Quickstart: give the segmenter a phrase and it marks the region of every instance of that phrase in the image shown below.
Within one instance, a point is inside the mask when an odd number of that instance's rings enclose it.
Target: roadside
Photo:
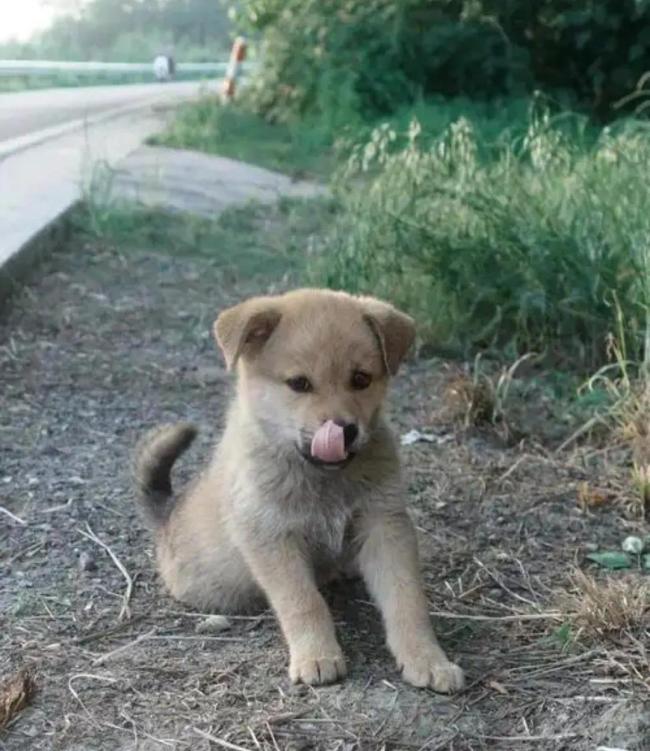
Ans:
[[[0,96],[0,136],[0,184],[0,286],[3,298],[32,264],[36,255],[51,245],[48,233],[57,229],[57,222],[81,197],[95,190],[99,172],[110,171],[148,137],[164,128],[174,107],[180,102],[196,96],[199,90],[196,84],[176,84],[168,87],[155,86],[135,87],[125,93],[101,88],[72,92],[51,91],[46,94],[35,92]],[[43,123],[55,123],[43,129]],[[47,102],[54,103],[51,112]]]
[[[471,683],[463,696],[447,698],[403,685],[385,649],[378,615],[359,586],[342,584],[329,592],[351,673],[345,683],[317,690],[288,685],[285,650],[271,614],[235,619],[224,633],[198,633],[202,615],[188,612],[164,595],[154,572],[151,541],[137,519],[131,497],[129,466],[132,447],[142,431],[164,420],[191,419],[201,425],[201,440],[179,471],[178,483],[203,461],[222,424],[230,387],[209,332],[217,310],[249,295],[286,289],[302,281],[332,215],[328,203],[284,201],[275,206],[227,210],[218,221],[128,211],[104,213],[91,205],[75,214],[73,239],[50,258],[0,322],[2,505],[19,520],[2,516],[0,610],[7,615],[0,639],[0,675],[26,664],[34,673],[38,693],[1,740],[7,750],[207,749],[230,743],[242,749],[453,749],[526,748],[538,737],[540,748],[592,751],[599,744],[641,751],[648,738],[647,660],[642,643],[643,609],[624,612],[625,623],[608,624],[599,588],[593,599],[574,568],[590,550],[617,547],[622,536],[647,529],[624,515],[605,468],[616,457],[587,446],[556,455],[532,439],[515,445],[492,427],[463,427],[450,407],[449,382],[454,366],[439,360],[412,362],[395,384],[392,415],[401,436],[416,428],[428,438],[403,448],[409,481],[409,498],[421,535],[427,589],[443,643],[468,671]],[[580,488],[600,476],[607,498],[595,507],[579,507]],[[645,597],[638,578],[621,575],[616,597]],[[134,584],[125,618],[119,617],[127,581],[99,541],[108,546]],[[556,419],[551,398],[536,419],[552,428]]]

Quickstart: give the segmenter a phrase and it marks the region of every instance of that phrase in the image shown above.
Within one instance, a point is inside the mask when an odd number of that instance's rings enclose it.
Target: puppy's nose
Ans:
[[[346,450],[350,448],[350,447],[358,436],[358,428],[356,424],[352,423],[347,423],[342,420],[335,420],[334,423],[343,428],[344,440],[344,445]]]

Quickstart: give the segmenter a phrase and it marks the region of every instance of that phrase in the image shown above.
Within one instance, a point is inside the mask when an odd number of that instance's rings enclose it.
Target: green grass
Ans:
[[[417,316],[425,339],[463,354],[478,350],[498,351],[512,357],[527,351],[544,352],[563,365],[588,369],[606,362],[612,335],[618,338],[631,360],[646,357],[650,290],[650,183],[647,179],[650,138],[644,125],[630,121],[599,132],[582,118],[565,114],[551,118],[538,103],[529,112],[514,101],[502,109],[455,102],[421,107],[405,130],[397,120],[376,128],[366,140],[354,146],[338,187],[345,211],[312,277],[314,282],[358,292],[371,292],[391,299]]]
[[[304,278],[309,260],[332,219],[335,208],[331,201],[320,199],[315,200],[281,199],[275,207],[257,204],[227,210],[214,220],[184,214],[145,209],[129,205],[100,203],[91,194],[73,216],[73,225],[81,237],[87,236],[99,240],[124,252],[144,250],[177,256],[201,257],[211,264],[229,272],[231,278],[277,280],[287,275],[298,283]]]
[[[152,143],[169,147],[196,150],[244,161],[302,178],[327,177],[332,170],[334,161],[330,138],[323,131],[303,124],[289,124],[271,123],[239,106],[233,105],[223,106],[213,97],[205,97],[198,102],[187,105],[180,109],[173,123],[164,133],[151,139]]]

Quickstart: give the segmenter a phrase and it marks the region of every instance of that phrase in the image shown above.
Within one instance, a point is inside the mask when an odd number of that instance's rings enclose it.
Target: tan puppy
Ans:
[[[305,289],[274,297],[257,297],[222,312],[215,323],[215,335],[229,368],[237,367],[237,393],[229,411],[225,431],[206,470],[179,499],[173,499],[169,475],[174,461],[190,444],[196,432],[189,424],[165,426],[145,437],[136,461],[141,504],[156,531],[157,555],[161,575],[173,596],[194,607],[222,611],[242,610],[264,596],[275,610],[290,650],[290,678],[310,684],[329,683],[347,672],[331,615],[317,585],[343,570],[359,572],[384,616],[388,645],[408,682],[447,693],[463,688],[463,672],[448,660],[435,639],[420,576],[415,531],[407,514],[395,443],[381,412],[387,385],[414,340],[413,320],[382,301],[330,291]]]

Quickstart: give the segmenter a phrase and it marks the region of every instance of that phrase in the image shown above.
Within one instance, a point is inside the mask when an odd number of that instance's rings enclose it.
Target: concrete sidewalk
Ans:
[[[118,165],[113,186],[113,198],[138,202],[149,207],[189,212],[211,218],[218,216],[225,208],[250,202],[275,203],[280,197],[307,198],[325,195],[327,191],[324,186],[306,181],[294,181],[282,174],[227,158],[189,151],[146,146],[141,146]]]

